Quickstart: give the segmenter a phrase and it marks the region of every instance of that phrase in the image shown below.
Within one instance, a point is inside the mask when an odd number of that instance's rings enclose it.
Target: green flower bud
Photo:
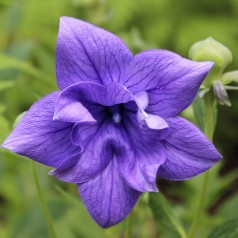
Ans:
[[[200,41],[194,44],[190,49],[189,54],[189,58],[196,61],[212,61],[215,63],[212,69],[207,77],[204,82],[204,85],[207,87],[211,86],[213,81],[218,80],[219,80],[226,66],[232,62],[232,55],[230,50],[226,47],[217,41],[216,41],[211,37],[210,37],[205,40],[201,41]]]

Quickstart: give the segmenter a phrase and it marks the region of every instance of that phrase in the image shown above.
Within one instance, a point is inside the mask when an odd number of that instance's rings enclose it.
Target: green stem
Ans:
[[[132,238],[132,226],[133,214],[134,216],[133,212],[133,210],[128,217],[127,220],[126,225],[126,229],[125,238]]]
[[[203,179],[201,192],[199,198],[199,202],[194,218],[190,231],[188,235],[188,238],[192,238],[194,237],[197,230],[197,229],[199,222],[200,217],[204,207],[205,200],[206,194],[208,183],[209,172],[208,171],[203,175]]]
[[[206,121],[206,126],[204,130],[204,132],[206,135],[210,140],[211,141],[213,141],[214,129],[215,129],[216,121],[216,101],[213,96],[213,94],[209,94],[209,92],[204,98],[205,109]]]
[[[179,234],[181,238],[187,238],[187,235],[182,227],[182,230],[180,226],[178,227],[176,227]]]
[[[45,218],[45,219],[47,223],[50,235],[51,238],[55,238],[57,237],[55,232],[52,220],[49,212],[45,201],[42,193],[40,185],[36,171],[35,166],[35,162],[32,162],[32,171],[36,187],[40,201],[41,205]]]
[[[204,131],[206,135],[212,142],[213,138],[216,121],[216,102],[213,98],[213,95],[208,93],[204,98],[205,110],[206,122],[206,126],[204,130]],[[204,173],[203,178],[201,192],[199,196],[199,201],[197,209],[194,218],[190,231],[188,235],[188,238],[192,238],[195,236],[198,226],[201,215],[203,211],[205,202],[208,184],[209,176],[209,171],[208,171]]]

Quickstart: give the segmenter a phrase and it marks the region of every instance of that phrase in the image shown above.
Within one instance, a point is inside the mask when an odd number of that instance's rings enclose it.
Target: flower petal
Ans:
[[[64,181],[74,183],[81,183],[92,179],[100,173],[106,168],[108,164],[115,156],[121,158],[124,154],[126,145],[122,138],[117,131],[116,125],[115,125],[109,120],[100,125],[95,125],[90,127],[89,125],[80,124],[75,127],[72,139],[74,143],[80,145],[83,150],[82,154],[77,155],[70,158],[66,161],[61,164],[57,169],[51,172],[51,176],[52,175]]]
[[[165,148],[166,160],[164,164],[159,167],[158,173],[158,177],[174,180],[182,180],[190,178],[199,174],[203,172],[211,167],[222,158],[214,146],[203,134],[200,130],[191,123],[184,119],[180,117],[175,117],[167,120],[170,128],[170,133],[168,137],[162,142]]]
[[[164,163],[165,158],[164,153],[164,149],[159,140],[160,137],[164,138],[164,134],[163,130],[159,131],[148,128],[140,128],[136,119],[126,118],[124,125],[120,124],[116,124],[109,120],[101,124],[90,125],[84,124],[79,124],[75,126],[72,135],[72,141],[83,149],[83,153],[72,157],[65,161],[55,170],[50,174],[64,181],[74,183],[81,183],[92,179],[102,172],[113,158],[117,159],[121,175],[130,186],[137,190],[142,192],[153,191],[157,191],[156,183],[157,171],[159,166]]]
[[[183,58],[172,52],[164,50],[150,50],[139,53],[135,56],[133,61],[128,68],[127,76],[126,80],[122,82],[129,90],[135,93],[145,90],[148,94],[149,98],[149,105],[146,110],[149,113],[158,115],[164,118],[175,116],[189,106],[196,95],[202,82],[213,65],[213,62],[196,62]]]
[[[161,130],[153,130],[148,127],[140,127],[137,123],[136,117],[131,115],[125,120],[124,125],[125,129],[120,131],[125,142],[129,145],[129,149],[126,151],[125,155],[118,160],[118,164],[120,172],[123,177],[130,186],[135,189],[141,192],[158,191],[156,184],[157,172],[160,165],[164,163],[165,159],[164,148],[160,142],[160,138],[164,138],[164,133],[168,133],[167,129]]]
[[[80,150],[80,148],[72,144],[71,139],[71,132],[73,124],[69,123],[59,122],[53,121],[53,112],[56,100],[59,92],[55,92],[43,98],[34,104],[29,110],[17,126],[1,146],[12,151],[19,154],[29,157],[34,160],[38,162],[49,166],[56,167],[64,161],[68,157],[78,153]]]
[[[56,102],[54,115],[54,119],[69,122],[92,122],[92,123],[96,121],[91,113],[101,112],[102,108],[93,106],[91,102],[95,100],[95,98],[100,98],[100,92],[105,88],[99,84],[91,83],[78,83],[73,85],[72,85],[67,88],[60,93],[58,97]]]
[[[82,147],[80,148],[85,148],[93,139],[93,138],[98,132],[103,124],[103,121],[93,124],[89,123],[83,123],[75,124],[72,131],[71,138],[72,143],[76,145]]]
[[[54,118],[60,120],[70,122],[95,122],[95,119],[98,120],[102,119],[105,108],[102,106],[111,106],[117,104],[121,104],[129,102],[134,100],[134,96],[122,85],[118,83],[111,83],[105,87],[99,84],[93,83],[86,83],[77,83],[70,86],[61,92],[57,100],[55,108],[55,113]]]
[[[132,54],[126,45],[116,36],[111,33],[83,21],[69,17],[61,17],[57,44],[56,57],[56,70],[58,86],[61,90],[75,83],[84,81],[98,83],[105,85],[111,82],[118,82],[119,79],[124,76],[124,68],[132,58]]]
[[[96,121],[91,114],[80,102],[76,101],[69,97],[64,97],[62,100],[62,96],[58,102],[57,100],[56,108],[53,119],[56,120],[67,122],[87,122],[92,123],[96,122]]]
[[[106,169],[97,177],[87,182],[78,185],[78,189],[82,199],[85,204],[87,209],[92,217],[98,224],[104,228],[107,228],[114,225],[118,223],[122,220],[130,213],[139,197],[141,193],[129,187],[124,181],[120,175],[118,169],[117,160],[113,159],[108,165]]]

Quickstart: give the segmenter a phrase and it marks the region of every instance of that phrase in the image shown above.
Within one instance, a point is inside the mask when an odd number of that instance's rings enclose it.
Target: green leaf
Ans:
[[[23,8],[24,4],[22,4],[18,2],[18,3],[13,4],[8,8],[6,20],[5,26],[5,30],[8,36],[9,35],[14,34],[14,33],[17,29],[19,25],[22,16]]]
[[[8,56],[10,55],[0,53],[0,70],[11,69],[15,69],[28,74],[35,77],[36,78],[38,78],[47,82],[46,79],[49,81],[49,76],[44,74],[44,73],[33,66],[29,63],[30,62],[20,60],[14,57]]]
[[[44,219],[41,208],[40,207],[38,203],[38,200],[35,200],[35,203],[33,202],[30,207],[25,208],[22,214],[20,214],[17,218],[16,222],[12,224],[11,234],[10,238],[31,237],[37,238],[48,237],[47,226]],[[61,200],[54,197],[54,200],[50,201],[48,205],[50,212],[51,213],[55,223],[59,220],[64,217],[69,208],[69,207],[66,203]],[[36,221],[38,222],[33,222]]]
[[[226,222],[218,226],[209,234],[207,238],[237,238],[238,236],[238,218],[237,218]]]
[[[59,223],[55,224],[55,228],[56,228],[58,234],[61,234],[61,237],[68,237],[72,238],[79,237],[89,238],[94,237],[101,238],[105,238],[104,234],[104,230],[99,227],[93,220],[90,216],[85,207],[83,203],[79,197],[72,194],[72,193],[65,191],[59,186],[55,185],[55,188],[59,193],[62,197],[62,198],[69,207],[70,208],[68,212],[60,219],[62,221]],[[62,235],[63,230],[64,232],[68,231],[68,235]],[[79,221],[83,221],[84,222],[79,222]],[[89,229],[90,226],[90,231]]]
[[[182,238],[186,237],[186,235],[181,223],[177,216],[173,212],[171,207],[170,206],[170,205],[161,193],[150,193],[149,196],[149,204],[154,217],[154,218],[159,225],[162,225],[168,228],[173,230],[179,234]]]
[[[0,145],[1,143],[6,137],[10,132],[10,127],[9,123],[6,118],[1,115],[0,116],[0,129],[1,127],[0,131],[1,129],[0,134]]]
[[[35,205],[34,207],[26,208],[25,209],[21,215],[17,217],[16,221],[11,224],[11,232],[9,236],[10,238],[21,237],[32,237],[36,238],[47,237],[47,227],[43,218],[42,213],[40,207]],[[38,222],[33,222],[36,221]]]
[[[61,194],[65,201],[69,202],[70,203],[74,203],[76,204],[80,202],[78,195],[77,197],[73,195],[72,194],[65,191],[60,187],[60,186],[56,185],[54,186],[57,191]]]
[[[2,91],[9,88],[10,86],[11,88],[14,84],[14,82],[12,81],[7,80],[5,81],[1,80],[0,83],[0,91]]]
[[[3,54],[18,60],[24,62],[28,57],[35,45],[35,43],[31,41],[22,41],[20,42],[15,42],[10,45],[2,52]],[[11,67],[9,68],[0,70],[0,81],[8,82],[6,81],[12,81],[16,80],[19,75],[22,72],[18,70],[20,69],[12,68]]]
[[[0,104],[0,114],[1,114],[6,111],[6,105],[1,103]]]
[[[36,45],[36,43],[32,40],[27,40],[23,41],[20,41],[14,42],[9,46],[5,49],[3,53],[12,57],[14,57],[20,60],[26,60],[29,56]]]

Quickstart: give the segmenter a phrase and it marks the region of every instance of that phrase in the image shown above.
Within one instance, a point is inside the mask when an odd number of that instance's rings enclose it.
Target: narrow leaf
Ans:
[[[47,82],[50,82],[49,77],[49,76],[44,74],[44,73],[33,66],[28,62],[26,61],[22,61],[14,57],[12,57],[8,55],[0,53],[0,70],[11,69],[15,69],[28,74],[35,77],[36,78],[38,78]]]
[[[0,91],[2,91],[11,87],[14,85],[14,82],[7,80],[6,81],[0,80]]]
[[[224,223],[218,226],[209,234],[207,238],[237,238],[238,236],[238,218],[231,220]]]
[[[149,196],[149,204],[154,217],[154,218],[159,225],[162,225],[168,228],[173,230],[179,234],[182,238],[186,237],[185,231],[184,230],[179,219],[178,218],[173,212],[171,207],[170,206],[170,205],[161,193],[150,193]]]

